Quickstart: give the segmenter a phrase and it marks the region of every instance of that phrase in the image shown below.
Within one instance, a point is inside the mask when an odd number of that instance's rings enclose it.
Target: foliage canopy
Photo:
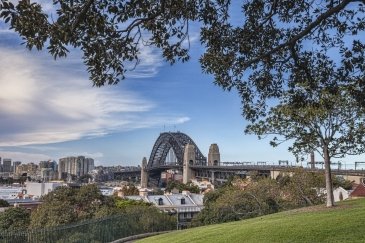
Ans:
[[[363,153],[365,150],[364,144],[365,126],[365,111],[364,107],[358,105],[356,98],[351,95],[352,91],[361,89],[358,86],[345,84],[342,80],[337,80],[338,77],[333,73],[326,73],[326,62],[322,59],[323,66],[316,66],[313,64],[308,67],[308,71],[312,72],[312,76],[318,80],[317,87],[313,89],[308,81],[296,86],[292,92],[285,92],[279,104],[271,108],[267,115],[247,127],[246,133],[250,133],[257,134],[260,138],[267,135],[274,135],[270,145],[276,146],[284,141],[293,140],[293,145],[288,149],[297,155],[306,154],[316,151],[324,158],[325,172],[327,181],[326,188],[328,193],[327,206],[333,206],[331,171],[330,167],[332,158],[341,158],[347,155],[355,155]]]
[[[11,207],[4,211],[4,212],[0,213],[0,229],[3,230],[23,230],[27,228],[29,226],[30,222],[30,212],[27,210],[23,208],[19,207]]]
[[[0,199],[0,207],[9,207],[10,205],[6,200],[2,199]]]
[[[262,178],[254,180],[236,178],[232,182],[232,184],[206,194],[204,198],[204,208],[194,221],[195,225],[213,224],[244,219],[255,217],[289,209],[318,204],[323,202],[324,198],[322,194],[318,193],[320,188],[324,188],[324,175],[317,173],[308,173],[302,169],[298,169],[293,171],[287,171],[281,175],[275,180],[267,178]]]
[[[314,57],[331,62],[327,70],[339,77],[341,81],[360,88],[352,93],[359,104],[363,106],[365,81],[364,41],[362,37],[365,29],[365,9],[363,0],[333,0],[313,1],[305,0],[298,2],[253,0],[241,2],[241,15],[231,14],[239,9],[238,3],[227,0],[204,1],[199,0],[121,1],[89,0],[85,1],[77,0],[70,1],[60,0],[53,1],[55,12],[50,15],[38,3],[22,0],[15,4],[8,0],[0,0],[0,17],[22,37],[27,48],[46,49],[56,58],[65,57],[71,48],[82,49],[84,61],[94,85],[115,84],[125,77],[125,72],[139,63],[140,49],[142,45],[152,46],[161,50],[161,54],[168,62],[173,63],[178,60],[187,61],[189,57],[189,24],[201,23],[200,40],[206,49],[201,59],[203,71],[214,75],[216,84],[228,90],[236,88],[242,97],[244,114],[247,119],[253,121],[265,113],[267,100],[281,97],[283,93],[305,82],[314,90],[320,81],[315,80],[307,65]]]
[[[111,210],[106,210],[104,208],[113,207],[113,201],[102,195],[96,185],[92,184],[83,186],[79,189],[75,189],[67,187],[59,187],[42,198],[43,203],[31,214],[31,226],[34,228],[55,226],[63,224],[68,224],[82,220],[105,216],[102,212],[108,213]]]
[[[166,186],[165,190],[169,192],[170,192],[174,189],[177,189],[180,193],[183,191],[188,191],[192,193],[199,193],[200,191],[199,187],[191,182],[189,182],[186,184],[176,181],[169,181]]]

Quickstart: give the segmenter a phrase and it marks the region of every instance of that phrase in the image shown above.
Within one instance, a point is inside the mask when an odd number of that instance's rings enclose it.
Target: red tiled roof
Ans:
[[[350,195],[350,197],[365,197],[365,187],[363,183],[360,183]]]

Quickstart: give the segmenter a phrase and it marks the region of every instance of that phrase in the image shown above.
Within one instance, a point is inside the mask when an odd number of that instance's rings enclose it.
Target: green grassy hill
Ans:
[[[158,243],[169,242],[167,243],[188,242],[268,242],[365,242],[365,199],[360,199],[343,202],[334,208],[327,208],[323,205],[298,209],[260,217],[251,219],[222,224],[194,228],[161,235],[144,239],[138,242]]]

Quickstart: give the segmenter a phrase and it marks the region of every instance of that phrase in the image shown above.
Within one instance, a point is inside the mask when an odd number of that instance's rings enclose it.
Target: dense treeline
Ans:
[[[293,171],[288,171],[278,176],[276,180],[260,177],[254,174],[248,179],[242,179],[236,178],[230,181],[222,187],[214,191],[207,193],[204,198],[204,208],[192,224],[196,226],[225,222],[255,217],[289,209],[325,203],[325,178],[323,174],[318,173],[306,172],[302,169],[297,169]],[[349,183],[347,181],[334,178],[335,185],[348,187]]]
[[[181,193],[183,191],[188,191],[192,193],[199,193],[200,191],[199,187],[190,182],[186,184],[182,183],[178,181],[169,181],[166,186],[165,191],[170,192],[176,189]]]
[[[63,225],[71,225],[92,220],[102,220],[112,216],[123,215],[128,221],[128,228],[124,222],[122,227],[130,229],[130,232],[147,232],[152,229],[166,229],[167,224],[169,229],[174,229],[176,222],[176,218],[163,213],[151,204],[140,201],[124,199],[114,196],[103,196],[96,185],[90,184],[77,189],[66,187],[60,187],[41,198],[43,202],[35,211],[30,212],[22,208],[11,207],[0,214],[0,231],[25,230],[33,230],[42,228],[57,227]],[[223,186],[213,191],[206,193],[204,199],[204,208],[194,220],[191,226],[197,226],[231,221],[249,218],[295,208],[323,203],[325,199],[325,178],[323,174],[303,171],[303,169],[297,169],[293,171],[287,171],[278,176],[276,180],[262,177],[255,173],[251,173],[249,179],[232,178]],[[172,182],[168,184],[167,191],[171,191],[175,188],[181,190],[198,189],[191,185]],[[352,183],[333,177],[335,187],[340,186],[349,189]],[[124,193],[134,195],[136,188],[131,185]]]
[[[0,230],[27,229],[34,229],[51,227],[55,227],[61,225],[68,225],[87,220],[95,219],[99,219],[111,216],[120,215],[141,215],[138,217],[134,217],[133,223],[136,227],[149,228],[151,223],[148,218],[154,219],[153,222],[155,228],[158,227],[158,221],[165,225],[167,221],[174,225],[176,220],[174,217],[165,217],[166,215],[160,213],[158,209],[150,204],[142,202],[124,199],[114,196],[103,196],[96,185],[90,184],[77,189],[66,187],[59,187],[42,198],[43,203],[35,210],[31,213],[22,208],[10,208],[0,214]]]

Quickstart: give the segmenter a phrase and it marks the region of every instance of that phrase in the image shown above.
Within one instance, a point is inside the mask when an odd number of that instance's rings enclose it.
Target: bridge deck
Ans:
[[[294,166],[290,166],[268,165],[243,165],[221,166],[223,165],[217,166],[194,165],[189,167],[194,170],[203,170],[228,172],[229,171],[286,171],[296,169],[301,167]],[[354,170],[332,169],[332,174],[343,175],[350,175],[365,176],[365,170]],[[180,165],[163,165],[156,167],[148,168],[148,171],[154,171],[172,169],[180,169],[184,168]],[[324,172],[324,169],[320,169],[318,168],[314,169],[308,168],[303,168],[307,171],[316,172]]]

